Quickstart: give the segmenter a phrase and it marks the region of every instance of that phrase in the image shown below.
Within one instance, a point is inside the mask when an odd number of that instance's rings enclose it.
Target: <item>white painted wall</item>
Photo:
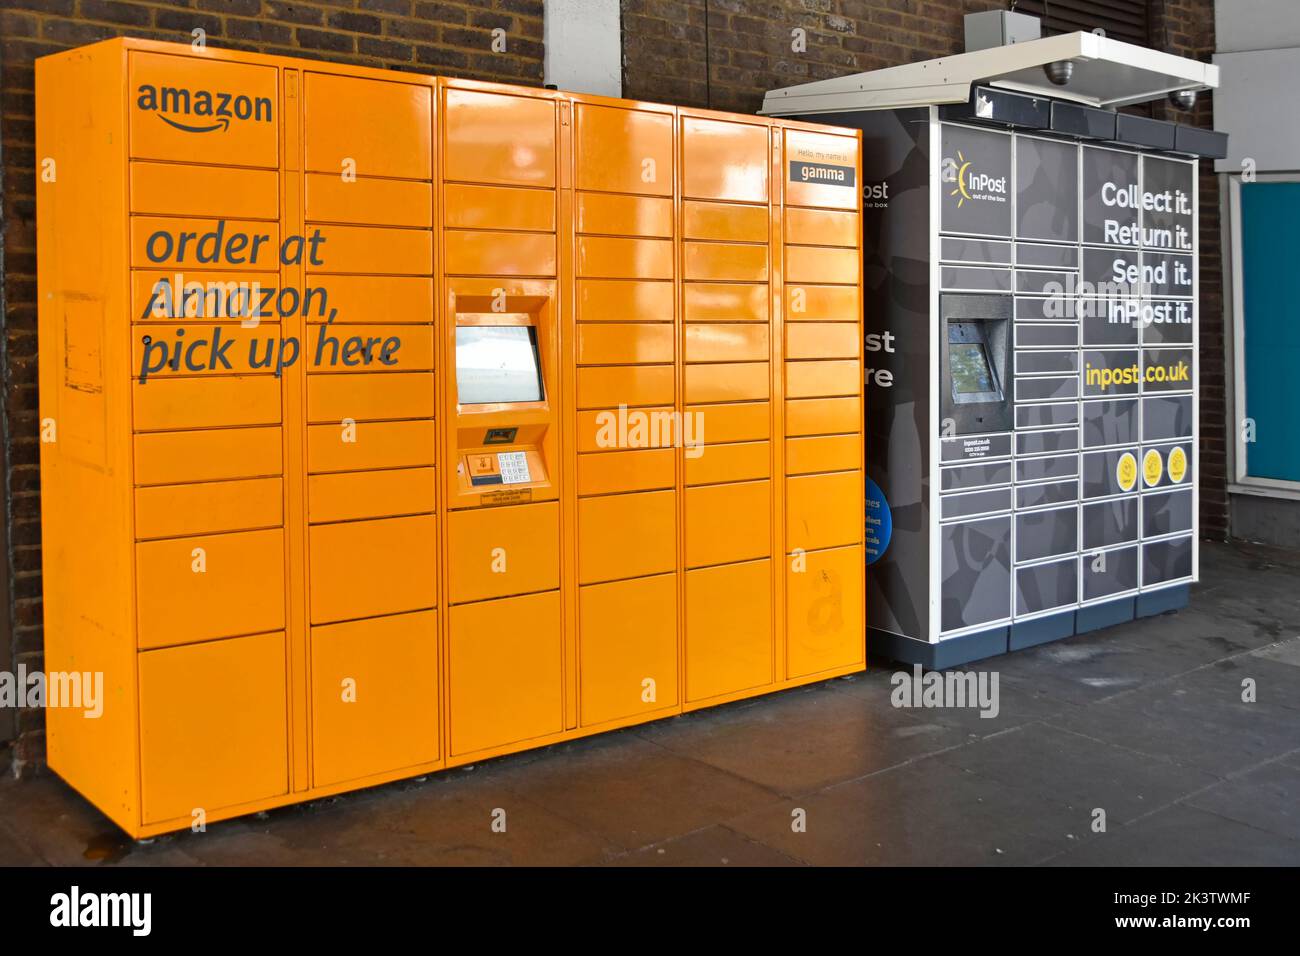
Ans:
[[[1237,435],[1240,416],[1245,414],[1246,373],[1242,349],[1246,334],[1241,268],[1240,208],[1236,198],[1245,159],[1253,160],[1258,176],[1288,178],[1300,169],[1300,108],[1295,100],[1300,83],[1300,0],[1216,0],[1216,63],[1220,68],[1220,86],[1214,93],[1215,128],[1229,135],[1227,159],[1216,162],[1221,188],[1222,265],[1225,294],[1225,373],[1229,384],[1226,421],[1227,433]],[[1284,486],[1266,487],[1252,483],[1245,470],[1245,444],[1239,441],[1229,443],[1229,505],[1231,534],[1282,542],[1297,521],[1298,499],[1297,490]],[[1259,529],[1266,526],[1272,532],[1261,536]]]
[[[1295,0],[1217,0],[1215,7],[1217,52],[1234,53],[1243,51],[1300,47],[1300,4]]]
[[[622,62],[620,0],[544,0],[544,83],[569,91],[618,97],[622,94],[621,82]]]
[[[1220,68],[1220,88],[1214,92],[1215,128],[1229,134],[1228,157],[1215,163],[1218,172],[1241,172],[1244,157],[1253,159],[1259,172],[1300,170],[1300,107],[1295,100],[1300,83],[1300,48],[1215,55],[1214,61]]]
[[[1243,158],[1253,159],[1259,172],[1300,170],[1300,108],[1295,100],[1300,83],[1300,0],[1216,0],[1216,52],[1213,62],[1220,67],[1220,88],[1214,92],[1214,112],[1216,129],[1229,134],[1229,156],[1215,164],[1218,172],[1241,172]]]

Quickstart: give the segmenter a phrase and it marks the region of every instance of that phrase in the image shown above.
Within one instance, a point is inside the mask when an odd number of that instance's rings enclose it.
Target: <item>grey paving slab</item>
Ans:
[[[1226,866],[1259,865],[1300,866],[1300,843],[1191,806],[1175,805],[1125,827],[1114,828],[1049,861],[1052,866]]]
[[[962,744],[968,735],[931,717],[929,712],[899,710],[890,704],[886,690],[868,700],[824,688],[775,697],[766,706],[737,713],[732,720],[685,720],[652,726],[638,734],[675,753],[702,762],[785,795],[804,793]]]
[[[1294,708],[1267,700],[1243,704],[1237,670],[1213,666],[1049,720],[1052,725],[1129,749],[1196,767],[1221,777],[1295,750],[1300,727]]]
[[[1282,760],[1256,768],[1187,798],[1186,805],[1300,842],[1300,766],[1292,766]]]
[[[835,786],[809,796],[785,800],[781,803],[727,822],[727,826],[809,864],[843,866],[882,865],[992,865],[1031,864],[1068,850],[1076,840],[1087,839],[1088,817],[1082,809],[930,759]],[[805,830],[796,830],[797,811],[804,812]]]
[[[784,867],[801,865],[798,861],[776,850],[726,827],[716,825],[664,842],[650,846],[610,861],[611,866],[771,866]]]
[[[1300,637],[1296,637],[1261,648],[1253,652],[1252,656],[1287,664],[1300,669]]]
[[[773,802],[777,795],[741,777],[704,762],[691,759],[627,732],[588,739],[585,745],[543,761],[502,774],[499,780],[506,790],[547,809],[592,834],[625,850],[636,849],[721,822],[732,816]]]
[[[978,662],[958,670],[990,673],[997,675],[998,707],[994,710],[978,706],[931,708],[921,707],[907,710],[914,716],[927,721],[958,729],[968,736],[980,737],[995,734],[1058,714],[1076,706],[1044,690],[1036,681],[1003,672],[999,664],[1005,659],[1001,657],[984,662]],[[876,667],[870,672],[871,680],[831,682],[828,686],[834,691],[861,697],[874,704],[890,700],[901,682],[915,678],[915,670],[905,665],[895,664]]]
[[[1088,738],[1049,725],[1034,724],[940,755],[937,760],[1013,786],[1022,787],[1090,813],[1100,807],[1111,822],[1128,822],[1220,782],[1221,778],[1194,767],[1167,760],[1154,760],[1142,754],[1101,741]]]

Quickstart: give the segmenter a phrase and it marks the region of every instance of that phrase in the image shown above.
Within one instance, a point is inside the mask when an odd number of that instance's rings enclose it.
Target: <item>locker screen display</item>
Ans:
[[[979,343],[951,343],[949,349],[951,377],[954,394],[969,394],[988,393],[996,391],[989,362],[983,344]]]
[[[458,326],[456,330],[456,366],[459,404],[486,404],[536,402],[543,399],[535,328],[529,326]]]

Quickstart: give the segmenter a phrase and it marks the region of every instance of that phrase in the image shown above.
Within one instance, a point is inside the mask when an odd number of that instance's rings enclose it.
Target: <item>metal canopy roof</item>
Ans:
[[[1218,86],[1218,67],[1086,32],[1075,32],[769,91],[760,112],[767,115],[813,114],[962,102],[969,101],[972,84],[985,84],[1109,109],[1159,98],[1174,91],[1212,89]],[[1074,62],[1074,73],[1067,86],[1054,86],[1044,74],[1043,65],[1065,60]]]

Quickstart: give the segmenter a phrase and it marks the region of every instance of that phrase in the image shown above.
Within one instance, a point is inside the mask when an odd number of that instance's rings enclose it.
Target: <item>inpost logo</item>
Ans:
[[[204,133],[227,130],[233,121],[272,122],[272,100],[268,97],[257,97],[220,91],[196,90],[168,86],[156,87],[151,84],[141,84],[138,89],[137,105],[139,109],[155,113],[160,120],[179,130],[191,133]]]
[[[950,191],[949,196],[957,198],[958,209],[968,201],[980,200],[998,202],[1007,202],[1008,181],[1006,176],[999,177],[980,172],[974,168],[974,162],[966,159],[963,152],[959,150],[956,159],[944,157],[941,168],[941,177],[943,182],[953,184],[954,188]]]
[[[1143,380],[1148,384],[1185,384],[1190,388],[1191,376],[1191,367],[1187,361],[1181,359],[1169,364],[1152,364],[1141,370],[1136,363],[1126,366],[1114,367],[1094,366],[1089,362],[1085,363],[1085,382],[1088,386],[1097,387],[1104,390],[1114,386],[1132,386]]]

